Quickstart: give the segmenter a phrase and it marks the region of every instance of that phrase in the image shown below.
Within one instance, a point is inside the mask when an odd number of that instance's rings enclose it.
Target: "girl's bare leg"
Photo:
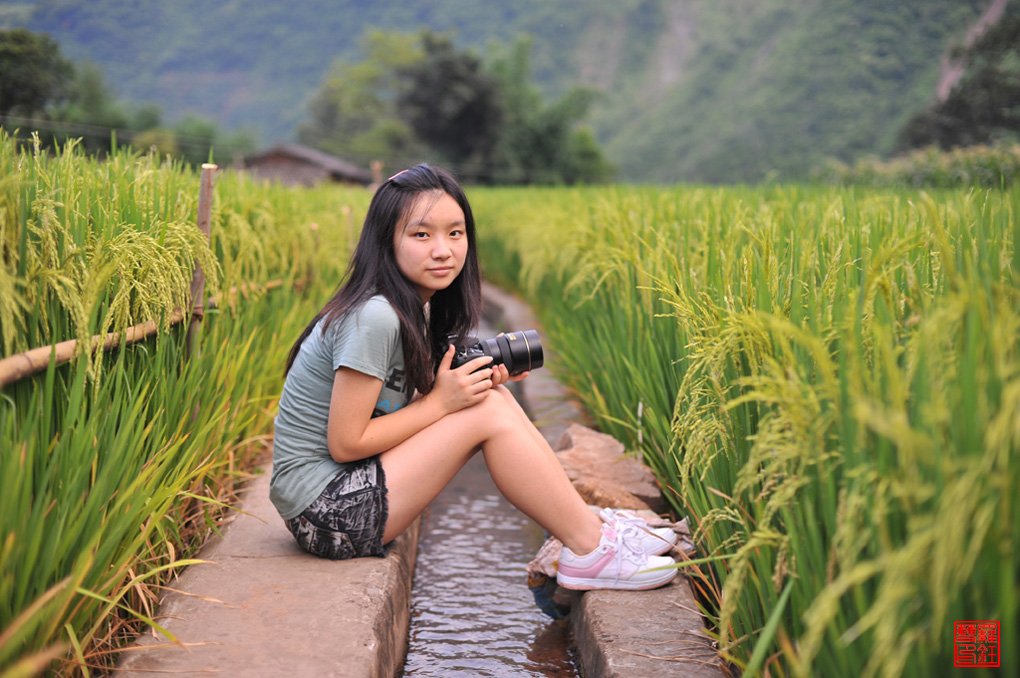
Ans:
[[[550,532],[573,551],[581,554],[591,552],[599,544],[601,521],[589,509],[573,487],[548,444],[529,421],[506,388],[494,388],[483,402],[450,415],[381,455],[388,490],[389,516],[383,541],[389,542],[401,533],[432,501],[481,445],[490,474],[501,493],[515,506]]]
[[[531,421],[523,408],[508,388],[504,387],[494,389],[503,395],[508,402],[512,411],[522,420],[522,424],[526,424],[529,431],[538,445],[551,448],[548,442],[542,434]]]

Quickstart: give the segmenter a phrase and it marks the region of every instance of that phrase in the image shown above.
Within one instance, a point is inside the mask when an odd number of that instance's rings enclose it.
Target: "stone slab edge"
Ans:
[[[584,678],[633,678],[639,676],[654,676],[666,678],[719,678],[724,675],[710,640],[703,632],[704,620],[700,613],[688,578],[682,574],[667,586],[650,591],[605,591],[573,592],[570,621]],[[564,388],[543,369],[532,373],[522,384],[523,388],[517,394],[553,447],[571,423],[582,420],[581,410],[570,401]],[[482,293],[486,304],[486,316],[503,331],[536,328],[537,322],[527,305],[499,289],[483,283]]]
[[[198,557],[211,562],[188,567],[171,587],[180,592],[168,592],[159,605],[157,622],[177,637],[182,647],[147,631],[122,655],[116,674],[119,678],[139,678],[159,673],[202,675],[212,672],[257,678],[296,675],[390,678],[400,671],[406,651],[410,617],[410,598],[420,525],[418,520],[396,541],[386,558],[364,558],[338,562],[317,558],[300,550],[268,498],[269,466],[262,467],[265,472],[248,483],[241,504],[242,513],[202,549]]]

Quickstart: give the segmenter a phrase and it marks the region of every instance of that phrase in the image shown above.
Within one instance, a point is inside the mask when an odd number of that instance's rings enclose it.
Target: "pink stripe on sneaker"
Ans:
[[[565,576],[581,578],[596,578],[599,573],[615,558],[615,552],[610,551],[603,556],[593,564],[585,568],[582,568],[566,564],[561,561],[557,570]]]

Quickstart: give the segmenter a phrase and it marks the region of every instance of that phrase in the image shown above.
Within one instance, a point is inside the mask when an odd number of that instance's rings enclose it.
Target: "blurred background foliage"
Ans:
[[[386,158],[391,167],[409,166],[424,157],[454,167],[461,176],[480,183],[517,184],[599,183],[610,179],[614,173],[590,130],[582,126],[595,93],[577,86],[548,105],[531,80],[531,42],[523,38],[508,49],[493,52],[488,63],[470,50],[457,50],[451,35],[425,30],[416,35],[372,31],[363,41],[364,61],[356,62],[336,61],[309,105],[309,120],[298,128],[298,140],[304,144],[366,164],[376,158]]]
[[[41,143],[48,147],[79,139],[82,148],[92,153],[105,153],[119,141],[138,148],[153,149],[160,155],[169,155],[195,165],[208,161],[215,149],[221,162],[228,162],[234,157],[254,150],[253,136],[245,132],[225,134],[213,120],[188,113],[171,125],[164,124],[162,108],[154,103],[131,104],[117,99],[100,65],[91,61],[75,63],[63,56],[60,47],[50,36],[17,28],[0,32],[0,125],[10,133],[19,130],[23,139],[36,132]]]
[[[294,7],[241,0],[211,6],[192,0],[171,3],[55,0],[30,3],[0,0],[0,29],[25,28],[54,38],[70,60],[96,62],[106,74],[113,94],[129,108],[148,101],[162,109],[180,148],[186,138],[178,122],[197,116],[230,132],[215,136],[217,161],[229,160],[228,140],[241,133],[257,144],[312,135],[329,112],[331,94],[341,95],[338,134],[353,124],[355,136],[323,136],[317,145],[365,166],[381,146],[391,151],[386,164],[395,167],[408,157],[462,161],[468,169],[484,159],[502,163],[498,171],[476,173],[481,181],[538,182],[598,179],[608,175],[629,182],[754,182],[772,178],[803,179],[830,160],[852,165],[870,156],[884,158],[923,144],[1017,143],[1015,99],[1007,85],[1016,82],[1018,5],[1006,0],[908,0],[896,3],[845,0],[609,1],[524,0],[507,5],[456,1],[410,6],[390,0],[309,0]],[[451,66],[475,65],[463,72],[479,105],[484,91],[501,93],[479,130],[502,120],[502,140],[471,132],[478,158],[462,159],[447,145],[410,124],[419,111],[390,115],[402,86],[445,58]],[[548,156],[547,144],[534,138],[539,130],[560,141],[554,156],[569,156],[560,167],[534,161]],[[978,25],[998,27],[984,39],[972,31]],[[170,135],[164,131],[145,138],[168,145]],[[526,83],[527,96],[506,77]],[[373,44],[373,30],[390,36]],[[524,50],[528,68],[519,68]]]

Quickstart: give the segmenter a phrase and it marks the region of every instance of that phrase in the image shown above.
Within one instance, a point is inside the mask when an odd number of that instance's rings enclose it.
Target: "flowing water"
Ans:
[[[423,518],[413,589],[409,647],[403,675],[408,677],[513,676],[575,677],[578,673],[568,649],[568,631],[539,611],[528,588],[524,568],[546,539],[541,528],[510,505],[496,490],[480,454],[475,456],[433,503]]]
[[[566,628],[540,611],[528,586],[525,568],[546,540],[545,531],[503,499],[489,475],[481,452],[471,459],[423,515],[412,593],[409,646],[403,676],[421,678],[534,676],[552,678],[576,678],[578,674]],[[557,435],[556,424],[548,424],[547,415],[561,398],[537,395],[547,393],[547,385],[555,383],[545,371],[537,371],[523,383],[509,385],[519,395],[519,388],[529,389],[530,399],[517,398],[527,409],[529,403],[539,410],[532,414],[546,420],[545,435]],[[477,336],[490,337],[497,333],[484,319]]]

